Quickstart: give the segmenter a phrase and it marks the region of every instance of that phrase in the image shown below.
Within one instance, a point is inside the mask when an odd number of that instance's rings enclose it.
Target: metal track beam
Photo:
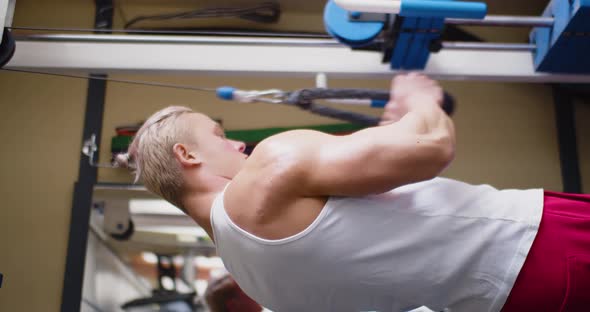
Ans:
[[[364,51],[353,51],[343,46],[290,46],[286,44],[268,45],[258,45],[254,43],[217,43],[213,44],[163,43],[126,43],[81,41],[77,42],[17,40],[19,48],[6,67],[16,69],[51,70],[102,73],[184,73],[243,75],[272,75],[312,77],[321,71],[333,77],[350,78],[390,78],[394,73],[387,64],[382,64],[380,53]],[[424,72],[437,79],[548,83],[549,82],[572,83],[590,83],[590,75],[572,75],[537,73],[533,66],[532,52],[526,51],[490,51],[444,50],[436,54],[432,54]],[[109,35],[94,35],[101,38]]]

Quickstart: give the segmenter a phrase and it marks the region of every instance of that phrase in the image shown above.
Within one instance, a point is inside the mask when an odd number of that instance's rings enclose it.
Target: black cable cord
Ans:
[[[127,17],[121,5],[121,1],[119,1],[115,0],[114,2],[116,11],[120,16],[121,20],[123,24],[127,24],[128,22],[128,21]]]
[[[280,8],[278,3],[274,2],[265,2],[256,6],[244,8],[229,7],[207,8],[188,11],[164,14],[142,16],[138,16],[130,20],[125,24],[125,28],[129,28],[134,25],[142,21],[151,20],[162,20],[185,19],[208,18],[235,17],[260,23],[276,23],[280,16]]]
[[[86,79],[107,81],[111,82],[132,84],[139,85],[144,85],[156,87],[160,87],[178,89],[198,91],[209,92],[216,92],[217,88],[198,87],[187,85],[182,85],[170,84],[155,82],[146,81],[130,80],[109,78],[97,76],[78,75],[72,74],[66,74],[51,72],[36,71],[19,69],[12,69],[0,68],[0,70],[15,72],[37,74],[71,78]]]
[[[310,91],[308,90],[301,90],[290,94],[288,102],[314,114],[337,119],[355,123],[367,126],[375,126],[380,122],[380,118],[367,115],[314,104],[311,99],[300,99],[301,91]],[[212,92],[216,92],[216,89],[212,88],[196,87],[185,85],[166,84],[162,83],[143,81],[116,79],[98,76],[91,76],[38,71],[15,69],[9,69],[1,68],[0,70],[15,72],[38,74],[70,78],[91,79],[114,82],[161,87],[190,90]],[[330,94],[331,90],[316,90],[314,94]],[[340,98],[344,97],[340,92]]]

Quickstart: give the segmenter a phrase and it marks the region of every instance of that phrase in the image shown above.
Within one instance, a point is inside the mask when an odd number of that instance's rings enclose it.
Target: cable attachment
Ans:
[[[321,116],[342,120],[365,126],[375,126],[379,124],[380,118],[378,117],[339,109],[321,105],[314,103],[315,100],[344,99],[368,99],[367,106],[379,107],[380,106],[371,104],[371,99],[376,100],[387,100],[389,96],[389,92],[381,92],[376,90],[358,89],[333,89],[316,88],[312,89],[303,89],[294,91],[290,93],[286,101],[288,104],[295,105],[302,109]]]
[[[280,104],[285,103],[288,93],[278,89],[258,90],[242,90],[236,89],[232,87],[221,87],[216,90],[217,96],[221,99],[228,100],[232,100],[245,103],[262,102],[276,104]]]
[[[94,156],[97,151],[98,151],[98,147],[96,143],[96,135],[92,134],[90,138],[84,141],[84,143],[82,149],[82,153],[88,157],[89,159],[89,165],[93,167],[102,168],[118,168],[118,166],[111,164],[113,163],[107,164],[102,164],[95,162]]]
[[[346,121],[367,126],[374,126],[378,125],[380,121],[380,117],[353,112],[316,104],[314,100],[325,100],[332,101],[336,100],[341,103],[348,104],[357,104],[378,108],[383,108],[390,99],[390,92],[386,90],[360,89],[345,89],[313,88],[311,89],[303,89],[294,91],[289,94],[285,103],[295,105],[314,114]],[[442,108],[447,114],[451,115],[454,110],[454,98],[445,91],[444,95]]]

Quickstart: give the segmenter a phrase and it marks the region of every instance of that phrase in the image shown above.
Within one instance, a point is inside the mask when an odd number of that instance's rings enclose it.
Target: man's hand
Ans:
[[[390,101],[385,107],[380,125],[384,125],[399,121],[408,111],[428,105],[436,105],[441,106],[443,101],[443,90],[437,82],[424,75],[416,73],[411,73],[406,75],[398,75],[392,81]]]

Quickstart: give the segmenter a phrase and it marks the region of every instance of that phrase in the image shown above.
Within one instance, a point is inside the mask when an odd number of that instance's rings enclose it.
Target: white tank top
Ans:
[[[245,292],[262,305],[277,312],[294,311],[407,311],[424,305],[438,312],[446,308],[453,312],[499,311],[505,302],[533,242],[541,220],[543,205],[543,193],[542,189],[526,190],[499,190],[487,185],[475,186],[443,178],[403,186],[379,195],[360,197],[330,197],[319,215],[309,227],[294,236],[278,240],[269,240],[256,237],[237,226],[226,213],[223,204],[223,192],[218,195],[212,206],[211,222],[218,252],[227,269]]]

